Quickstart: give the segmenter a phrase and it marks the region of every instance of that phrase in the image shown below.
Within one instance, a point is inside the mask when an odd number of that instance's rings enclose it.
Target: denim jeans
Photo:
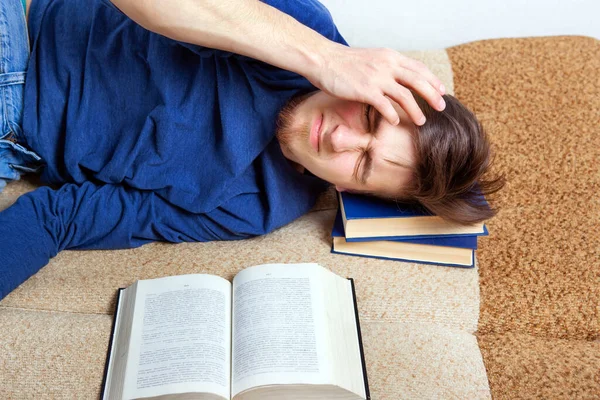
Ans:
[[[27,148],[22,131],[23,97],[26,73],[30,51],[25,14],[20,0],[1,0],[0,5],[0,192],[2,192],[7,183],[13,180],[18,180],[22,174],[29,172],[37,172],[43,165],[43,160],[35,152]]]

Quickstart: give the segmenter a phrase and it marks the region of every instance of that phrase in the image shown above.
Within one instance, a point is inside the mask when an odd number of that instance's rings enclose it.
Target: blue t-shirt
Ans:
[[[41,176],[42,182],[58,184],[58,188],[43,186],[19,197],[15,204],[0,213],[0,299],[49,262],[59,252],[66,249],[119,249],[137,247],[153,241],[202,241],[239,239],[269,232],[306,213],[327,184],[313,176],[297,173],[284,157],[274,136],[276,119],[281,108],[292,96],[316,90],[304,77],[244,56],[179,42],[151,32],[136,24],[107,0],[35,0],[30,7],[29,21],[31,50],[24,93],[23,133],[29,146],[47,162]],[[337,30],[327,9],[315,0],[270,0],[266,2],[334,41],[347,45]]]
[[[289,222],[308,211],[325,185],[317,178],[296,172],[284,157],[274,136],[276,118],[281,107],[294,95],[316,90],[304,77],[245,56],[176,41],[144,29],[125,15],[108,0],[37,0],[31,10],[30,33],[32,52],[25,90],[24,129],[28,144],[48,163],[42,174],[42,181],[50,183],[73,182],[79,184],[88,181],[126,185],[133,188],[152,191],[170,203],[193,213],[208,213],[220,207],[227,208],[229,213],[253,213],[261,228],[249,234],[262,234]],[[346,44],[337,30],[327,9],[316,0],[268,0],[268,4],[288,14],[332,40]]]

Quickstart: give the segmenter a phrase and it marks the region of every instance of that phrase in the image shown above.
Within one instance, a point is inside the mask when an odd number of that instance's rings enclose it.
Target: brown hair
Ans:
[[[408,188],[403,188],[399,201],[416,201],[432,213],[452,222],[466,224],[481,222],[494,216],[498,210],[491,207],[481,199],[481,195],[487,196],[496,192],[504,186],[505,180],[503,175],[486,179],[482,176],[488,173],[493,159],[487,134],[473,113],[451,95],[443,95],[446,105],[445,111],[438,112],[414,92],[414,97],[427,119],[423,126],[417,126],[413,136],[415,151],[415,162],[412,181]]]

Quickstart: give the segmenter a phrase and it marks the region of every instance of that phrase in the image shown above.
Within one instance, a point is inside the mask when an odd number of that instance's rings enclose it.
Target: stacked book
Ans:
[[[465,226],[448,222],[417,206],[387,201],[373,197],[342,192],[339,195],[339,207],[332,233],[333,241],[332,252],[351,255],[389,259],[420,263],[469,268],[474,266],[478,237],[488,235],[488,231],[484,223],[478,223]]]

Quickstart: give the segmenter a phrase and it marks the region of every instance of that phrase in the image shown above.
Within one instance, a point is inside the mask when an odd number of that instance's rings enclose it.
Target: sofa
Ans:
[[[332,254],[330,235],[338,202],[332,187],[308,214],[270,234],[242,241],[174,244],[157,242],[134,249],[111,251],[65,251],[0,302],[0,399],[91,399],[99,397],[118,288],[132,284],[135,280],[190,273],[212,273],[231,279],[241,268],[264,263],[316,262],[343,276],[354,277],[372,399],[600,399],[600,138],[600,41],[583,35],[480,40],[437,50],[402,52],[425,63],[445,83],[447,90],[475,112],[491,139],[495,152],[494,171],[505,175],[508,185],[492,199],[501,212],[487,223],[491,235],[480,239],[475,269],[463,269]],[[8,185],[0,196],[0,210],[10,206],[22,194],[42,185],[34,174]]]

